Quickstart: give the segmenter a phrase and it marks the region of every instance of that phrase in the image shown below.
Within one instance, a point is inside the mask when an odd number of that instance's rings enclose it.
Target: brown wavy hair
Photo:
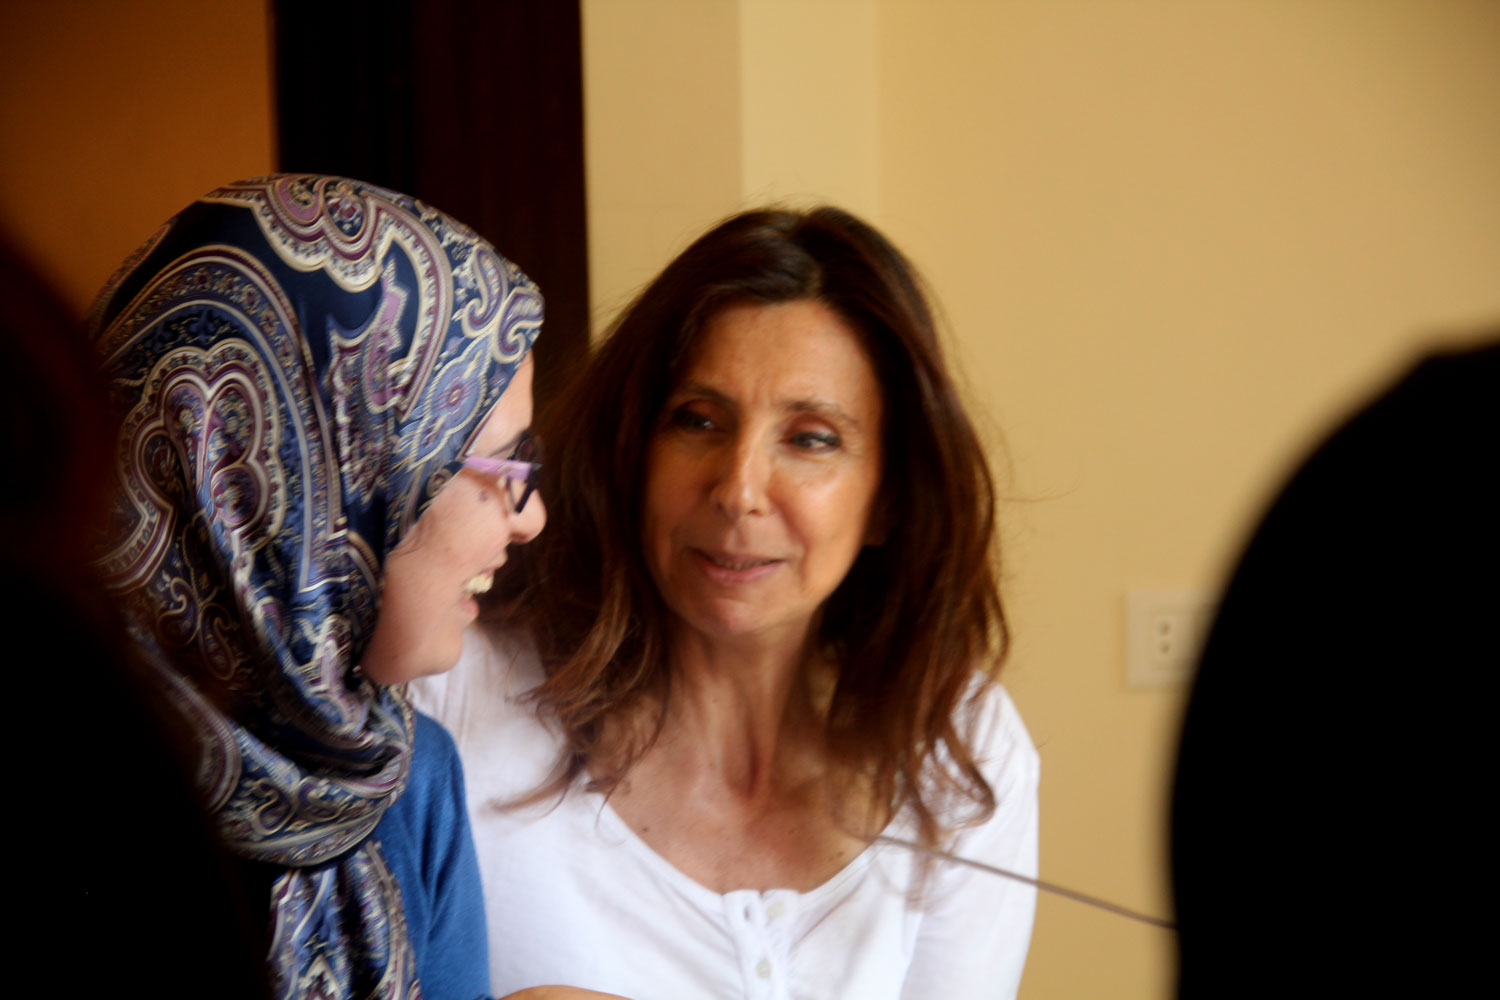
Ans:
[[[862,339],[883,390],[884,544],[866,546],[818,616],[819,652],[838,669],[826,717],[826,745],[832,761],[866,778],[880,816],[911,806],[926,840],[991,815],[996,800],[970,752],[975,710],[1006,652],[1008,633],[998,593],[993,483],[983,450],[948,373],[930,310],[912,266],[878,231],[844,211],[825,206],[808,212],[761,210],[733,216],[702,236],[670,264],[624,312],[574,381],[543,411],[539,429],[549,451],[541,482],[549,507],[550,529],[518,554],[526,569],[506,576],[520,587],[505,596],[501,619],[531,631],[547,678],[533,695],[561,724],[569,754],[553,788],[565,788],[588,769],[592,787],[609,792],[660,731],[671,687],[668,651],[669,616],[647,569],[640,531],[647,448],[665,402],[709,320],[729,305],[817,301],[839,315]]]

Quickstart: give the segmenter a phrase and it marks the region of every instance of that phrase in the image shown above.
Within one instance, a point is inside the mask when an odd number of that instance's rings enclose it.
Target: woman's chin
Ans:
[[[711,644],[734,646],[758,643],[777,644],[790,641],[800,643],[810,625],[810,618],[781,621],[761,613],[761,609],[737,604],[729,607],[703,608],[691,616],[677,616],[681,624]]]
[[[395,671],[401,675],[398,680],[386,681],[386,683],[398,683],[445,673],[453,668],[459,661],[463,647],[463,629],[457,628],[442,636],[429,635],[427,643],[421,650],[414,650]]]

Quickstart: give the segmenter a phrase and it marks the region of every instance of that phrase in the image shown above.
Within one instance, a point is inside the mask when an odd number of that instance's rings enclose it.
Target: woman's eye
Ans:
[[[711,430],[715,426],[712,420],[704,414],[686,407],[680,407],[672,412],[669,419],[671,426],[680,430],[695,431]]]
[[[841,440],[837,434],[827,431],[809,431],[793,434],[790,440],[795,447],[808,451],[823,452],[835,450],[841,446]]]

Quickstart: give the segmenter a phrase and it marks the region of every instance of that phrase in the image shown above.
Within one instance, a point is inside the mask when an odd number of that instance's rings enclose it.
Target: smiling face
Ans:
[[[821,605],[837,587],[872,534],[872,513],[882,472],[882,396],[875,372],[857,334],[835,312],[812,300],[769,305],[734,305],[715,315],[699,337],[694,354],[664,406],[648,450],[642,534],[646,560],[661,596],[680,624],[711,641],[744,640],[801,643]]]
[[[476,593],[487,589],[494,573],[505,563],[507,546],[527,542],[541,531],[547,516],[540,495],[531,496],[520,514],[513,513],[504,482],[464,469],[449,481],[386,560],[379,616],[361,666],[367,678],[390,685],[452,668],[461,653],[463,630],[477,618]],[[532,417],[532,359],[527,356],[476,438],[470,454],[498,458],[509,456]]]

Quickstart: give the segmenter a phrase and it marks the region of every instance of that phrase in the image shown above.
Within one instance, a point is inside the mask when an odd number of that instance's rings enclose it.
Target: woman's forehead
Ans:
[[[679,374],[674,394],[690,391],[722,399],[726,404],[745,405],[753,403],[783,410],[807,412],[842,411],[853,420],[877,425],[884,397],[873,364],[860,334],[832,309],[811,299],[775,304],[734,304],[718,312],[707,322]]]

